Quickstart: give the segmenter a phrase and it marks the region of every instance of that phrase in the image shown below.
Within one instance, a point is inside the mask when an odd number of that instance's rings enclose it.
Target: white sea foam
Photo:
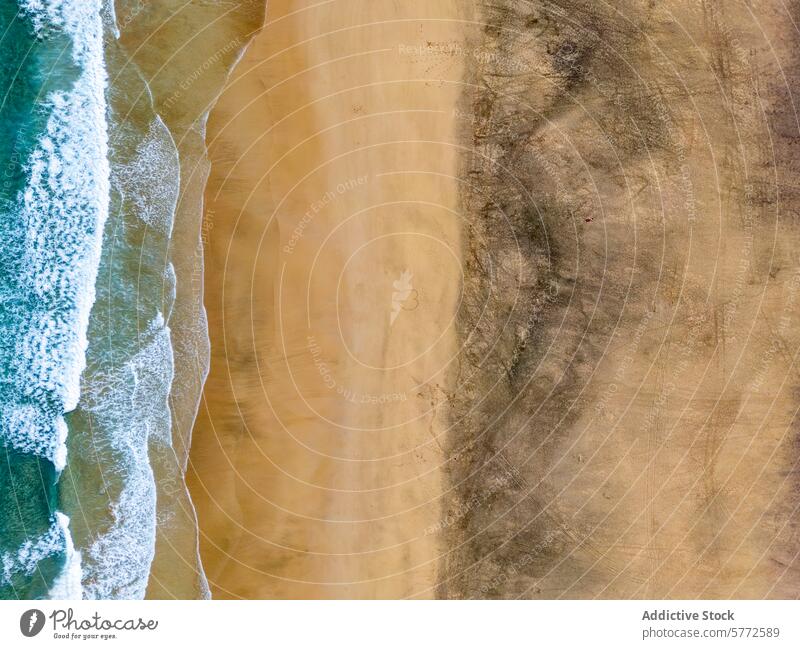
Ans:
[[[115,38],[119,39],[121,33],[118,25],[114,0],[105,0],[106,13],[105,11],[107,28],[113,33]]]
[[[64,540],[66,559],[65,567],[52,585],[48,594],[51,599],[62,600],[78,600],[82,598],[81,581],[82,577],[81,564],[81,554],[75,548],[69,530],[70,518],[60,512],[56,512],[56,522],[62,532]]]
[[[31,20],[39,37],[45,40],[56,34],[66,34],[72,40],[71,59],[80,72],[69,89],[51,91],[42,101],[49,114],[45,129],[27,162],[28,182],[18,199],[17,212],[26,238],[18,283],[31,310],[20,321],[15,353],[10,365],[20,399],[18,403],[4,404],[4,418],[0,431],[3,442],[20,451],[48,458],[60,472],[66,464],[67,426],[62,415],[76,407],[80,396],[80,376],[86,364],[87,331],[101,251],[103,228],[108,215],[109,193],[109,171],[105,95],[107,77],[104,60],[101,0],[20,0],[20,8]],[[79,597],[81,555],[74,549],[67,516],[56,512],[47,533],[26,542],[15,552],[2,555],[3,578],[9,580],[11,573],[32,574],[40,560],[55,554],[66,554],[66,568],[53,585],[52,597]]]
[[[32,539],[28,539],[17,549],[15,553],[5,552],[0,556],[0,563],[2,570],[0,577],[0,585],[11,583],[12,577],[20,574],[30,576],[35,573],[40,562],[48,558],[62,554],[67,547],[67,565],[75,561],[75,554],[68,528],[69,519],[58,511],[52,519],[49,529],[44,533]],[[80,590],[69,590],[67,582],[59,584],[59,594],[72,594],[72,598],[79,594]],[[73,572],[72,581],[72,586],[80,582],[80,575],[78,571],[77,579]],[[78,556],[77,560],[79,571],[80,560]]]
[[[145,223],[167,237],[171,234],[173,224],[174,212],[178,197],[178,183],[172,180],[179,178],[180,170],[176,149],[172,142],[171,135],[159,116],[150,125],[145,136],[139,140],[135,155],[131,161],[117,171],[122,182],[129,186],[135,186],[137,191],[130,197],[136,207],[136,215]],[[165,146],[165,142],[169,142],[170,146]]]
[[[171,383],[173,365],[169,331],[160,312],[142,334],[143,347],[126,363],[117,369],[106,369],[87,383],[81,402],[99,429],[114,432],[102,439],[103,475],[119,486],[120,490],[111,503],[111,520],[83,553],[83,596],[88,599],[141,598],[145,593],[155,549],[156,521],[156,487],[149,459],[150,443],[169,443],[170,418],[167,400]]]
[[[46,128],[28,162],[29,180],[19,202],[19,211],[27,234],[20,283],[36,306],[21,337],[13,367],[26,397],[33,403],[50,404],[55,396],[65,413],[78,403],[80,375],[85,366],[86,336],[102,242],[103,227],[108,215],[109,179],[105,89],[107,81],[103,55],[103,38],[100,0],[22,0],[21,6],[29,15],[38,33],[45,38],[51,30],[64,31],[72,40],[72,59],[81,72],[70,90],[52,92],[44,99],[50,110]],[[36,421],[38,415],[25,404],[11,413],[12,418],[24,422],[25,426],[13,425],[7,430],[7,440],[15,449],[43,454],[61,470],[66,460],[64,421]]]

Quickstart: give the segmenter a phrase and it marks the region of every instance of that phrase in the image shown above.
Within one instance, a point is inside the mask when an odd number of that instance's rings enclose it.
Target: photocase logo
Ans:
[[[41,631],[45,623],[45,616],[43,612],[37,609],[31,609],[24,612],[20,619],[20,629],[23,635],[27,637],[34,637]]]
[[[413,275],[410,271],[406,269],[402,273],[398,279],[393,282],[393,286],[390,322],[391,327],[394,323],[402,310],[413,310],[418,306],[417,297],[417,292],[414,288],[412,282]]]

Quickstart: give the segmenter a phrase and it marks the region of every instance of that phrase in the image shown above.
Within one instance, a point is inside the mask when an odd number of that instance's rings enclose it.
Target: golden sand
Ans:
[[[475,8],[477,25],[458,2],[281,2],[269,5],[268,22],[247,50],[210,118],[207,139],[212,171],[205,195],[206,294],[212,349],[211,370],[195,429],[188,480],[200,522],[202,559],[216,597],[618,597],[789,597],[797,593],[796,373],[799,232],[789,218],[797,202],[792,149],[797,125],[784,79],[796,56],[782,8],[761,11],[757,30],[748,9],[682,3],[602,5],[582,0],[547,3],[500,2]]]
[[[205,282],[212,351],[211,369],[192,442],[189,483],[200,521],[202,559],[215,597],[268,598],[432,597],[437,572],[443,435],[441,405],[457,353],[453,321],[459,300],[461,218],[458,211],[456,110],[461,88],[465,25],[459,3],[454,1],[363,2],[270,2],[267,24],[250,44],[207,124],[211,174],[206,192]]]

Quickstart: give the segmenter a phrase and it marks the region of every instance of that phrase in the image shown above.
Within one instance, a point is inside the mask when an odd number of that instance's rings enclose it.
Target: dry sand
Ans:
[[[212,114],[207,136],[212,171],[206,191],[205,248],[205,293],[212,349],[211,369],[193,436],[188,479],[200,522],[202,559],[215,598],[432,597],[438,568],[444,434],[441,405],[457,353],[454,317],[458,307],[461,274],[455,109],[460,96],[466,26],[459,3],[452,1],[367,2],[277,0],[269,3],[267,24],[247,49]]]

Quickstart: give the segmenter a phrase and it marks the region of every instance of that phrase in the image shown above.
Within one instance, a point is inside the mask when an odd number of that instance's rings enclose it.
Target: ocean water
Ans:
[[[113,8],[102,0],[4,0],[0,5],[0,53],[3,100],[0,109],[0,163],[4,170],[0,207],[0,227],[4,249],[0,262],[0,445],[5,461],[0,473],[0,598],[143,598],[156,545],[157,487],[150,457],[171,452],[169,395],[174,372],[168,321],[175,297],[175,276],[168,252],[180,172],[175,146],[167,129],[153,110],[147,86],[117,47]]]

